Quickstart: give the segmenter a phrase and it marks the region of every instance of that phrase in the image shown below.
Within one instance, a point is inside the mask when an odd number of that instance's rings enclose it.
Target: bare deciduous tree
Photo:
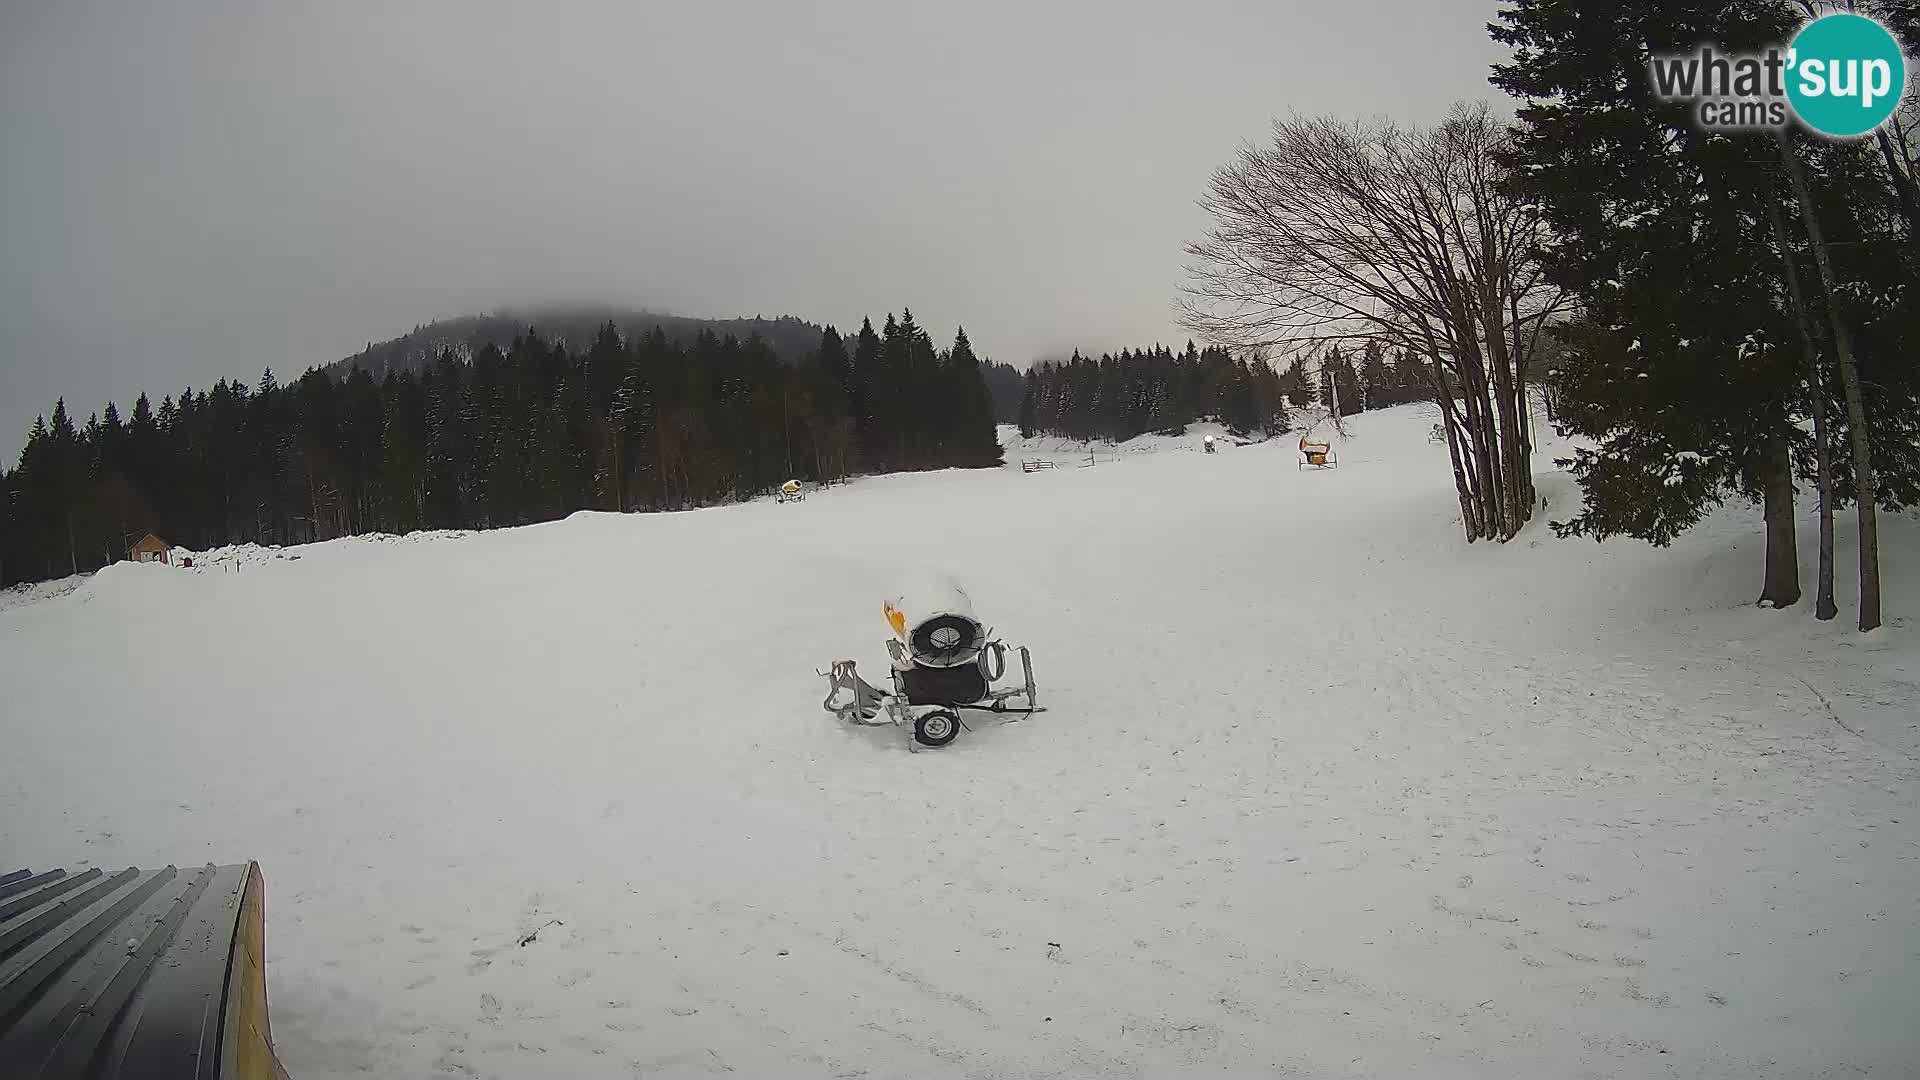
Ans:
[[[1532,515],[1531,439],[1526,409],[1529,366],[1546,326],[1567,305],[1567,295],[1547,281],[1536,256],[1546,231],[1538,211],[1505,193],[1502,159],[1510,129],[1482,104],[1456,106],[1442,123],[1428,130],[1297,117],[1275,123],[1270,146],[1244,146],[1234,160],[1216,171],[1202,205],[1216,219],[1205,240],[1187,246],[1194,263],[1183,308],[1184,324],[1218,342],[1296,353],[1341,340],[1380,339],[1424,358],[1440,406],[1467,539],[1510,539]]]

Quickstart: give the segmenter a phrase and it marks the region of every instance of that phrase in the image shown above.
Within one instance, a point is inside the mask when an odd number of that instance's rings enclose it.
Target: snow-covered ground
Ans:
[[[1669,548],[1554,540],[1540,523],[1506,547],[1461,542],[1443,449],[1425,441],[1431,419],[1412,407],[1357,418],[1337,471],[1298,472],[1291,440],[1203,453],[1115,453],[1093,468],[936,473],[867,479],[796,502],[647,516],[584,514],[549,525],[417,542],[341,540],[248,560],[243,574],[119,564],[62,596],[0,610],[0,864],[42,867],[259,859],[265,870],[274,1037],[297,1080],[358,1076],[1161,1077],[1892,1077],[1920,1073],[1920,638],[1920,522],[1882,518],[1891,625],[1865,637],[1809,613],[1755,610],[1761,538],[1751,511],[1722,511]],[[942,752],[909,753],[903,732],[843,729],[818,708],[826,662],[851,656],[876,675],[883,665],[881,602],[901,579],[929,566],[956,573],[1001,634],[1032,645],[1047,712],[1017,725],[981,724]],[[1539,463],[1553,518],[1576,499],[1547,447]]]

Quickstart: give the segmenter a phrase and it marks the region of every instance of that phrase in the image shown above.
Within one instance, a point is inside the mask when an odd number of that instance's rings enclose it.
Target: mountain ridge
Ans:
[[[700,318],[601,304],[560,304],[501,308],[490,313],[458,316],[415,326],[414,330],[380,342],[371,342],[359,352],[322,366],[321,372],[342,379],[356,369],[364,369],[378,382],[390,372],[417,372],[432,364],[445,349],[464,361],[489,344],[506,350],[515,337],[531,331],[549,342],[563,342],[571,352],[585,349],[604,324],[611,322],[627,337],[649,334],[657,327],[678,344],[686,344],[704,331],[745,340],[758,334],[784,362],[791,364],[818,347],[824,325],[790,315],[766,317]]]

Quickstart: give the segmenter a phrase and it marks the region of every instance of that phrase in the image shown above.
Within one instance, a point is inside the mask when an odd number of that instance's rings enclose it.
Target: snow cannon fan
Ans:
[[[1028,648],[1017,647],[1025,677],[1023,686],[994,691],[991,684],[1005,675],[1007,645],[991,638],[989,629],[974,615],[967,593],[948,579],[938,579],[912,593],[883,603],[883,611],[892,636],[886,643],[892,660],[892,691],[881,690],[860,679],[851,660],[836,661],[826,673],[830,691],[822,706],[850,724],[911,724],[916,745],[943,746],[955,739],[962,727],[960,709],[1029,715],[1039,710]]]
[[[892,601],[883,606],[889,625],[893,627],[898,648],[904,646],[905,658],[915,665],[930,668],[954,668],[977,662],[987,643],[987,629],[968,613],[956,611],[936,612],[921,619],[907,630],[905,612]]]
[[[985,644],[986,629],[974,615],[971,598],[958,582],[943,574],[923,572],[908,583],[902,592],[883,604],[883,611],[895,641],[889,648],[897,665],[910,664],[939,668],[957,667],[976,660]]]

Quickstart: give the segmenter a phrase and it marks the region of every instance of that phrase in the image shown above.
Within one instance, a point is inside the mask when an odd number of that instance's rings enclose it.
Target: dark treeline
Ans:
[[[1181,354],[1162,346],[1085,358],[1077,352],[1065,363],[1041,362],[1026,374],[1018,418],[1023,434],[1045,433],[1083,439],[1122,440],[1149,433],[1177,434],[1199,420],[1216,420],[1238,434],[1273,434],[1287,428],[1287,402],[1298,408],[1329,404],[1336,396],[1343,414],[1431,398],[1431,385],[1420,366],[1404,355],[1390,359],[1380,343],[1368,342],[1357,362],[1334,345],[1311,368],[1305,356],[1278,372],[1259,356],[1237,358],[1224,348],[1197,349],[1191,341]]]
[[[1432,384],[1423,365],[1406,350],[1389,351],[1379,340],[1367,340],[1358,353],[1333,345],[1321,356],[1315,368],[1310,372],[1304,359],[1295,359],[1281,375],[1282,386],[1290,401],[1302,406],[1312,403],[1331,408],[1336,399],[1342,416],[1419,401],[1434,401]]]
[[[798,365],[783,364],[766,342],[701,334],[682,347],[660,331],[624,340],[611,322],[582,352],[549,343],[530,329],[502,349],[488,344],[463,363],[449,350],[422,372],[390,371],[380,382],[359,368],[339,380],[317,369],[284,386],[268,371],[252,388],[232,380],[152,401],[143,393],[125,414],[112,404],[80,423],[62,402],[34,425],[17,468],[0,476],[0,584],[81,572],[124,557],[127,545],[149,531],[196,550],[238,542],[297,543],[359,533],[508,526],[555,519],[577,510],[673,510],[751,497],[789,478],[830,481],[860,472],[996,465],[1000,460],[985,381],[964,331],[943,351],[905,312],[844,339],[830,326]]]
[[[1066,363],[1039,362],[1026,373],[1019,423],[1023,434],[1048,433],[1074,438],[1120,440],[1147,433],[1177,433],[1198,419],[1217,419],[1236,432],[1269,432],[1284,429],[1286,419],[1279,378],[1263,359],[1238,359],[1222,348],[1197,350],[1191,341],[1179,355],[1163,346],[1102,355],[1097,361],[1075,353]]]

